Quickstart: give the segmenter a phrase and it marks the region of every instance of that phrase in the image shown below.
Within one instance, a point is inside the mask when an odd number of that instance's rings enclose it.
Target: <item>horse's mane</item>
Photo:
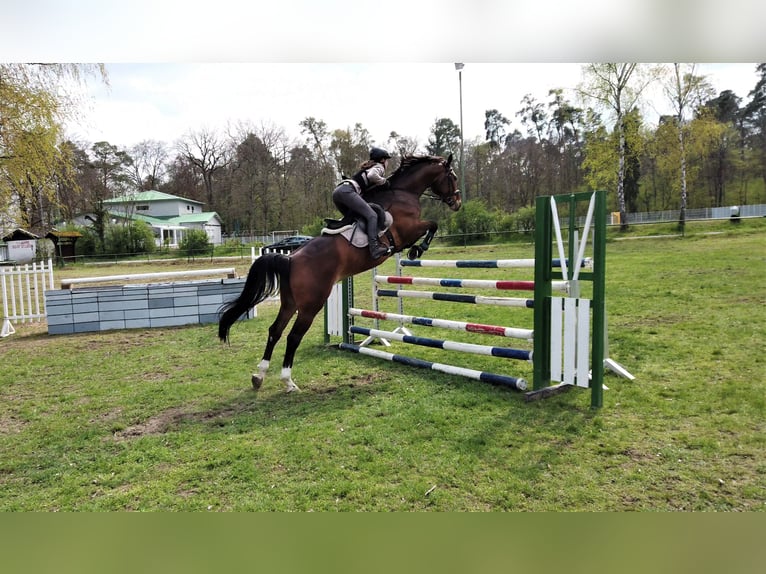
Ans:
[[[390,176],[392,178],[400,175],[414,166],[425,162],[432,163],[445,160],[441,156],[423,155],[405,155],[402,159],[400,164],[396,171]]]

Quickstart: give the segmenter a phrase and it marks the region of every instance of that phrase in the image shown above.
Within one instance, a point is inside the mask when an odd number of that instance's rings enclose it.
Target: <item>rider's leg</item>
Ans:
[[[335,189],[332,196],[334,202],[337,206],[342,205],[365,219],[369,246],[372,257],[376,259],[388,254],[388,248],[380,244],[378,237],[378,218],[376,213],[362,197],[358,194],[350,184],[343,184]]]

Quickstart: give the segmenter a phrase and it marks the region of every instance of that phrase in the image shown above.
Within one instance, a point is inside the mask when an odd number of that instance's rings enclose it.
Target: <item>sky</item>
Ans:
[[[12,62],[106,62],[111,86],[109,90],[91,79],[82,116],[67,126],[72,137],[88,141],[105,140],[125,148],[148,138],[172,143],[191,129],[222,128],[230,121],[283,128],[289,137],[300,138],[298,122],[310,116],[325,122],[329,129],[347,129],[360,122],[377,144],[384,144],[392,130],[425,144],[435,119],[446,117],[460,124],[460,90],[454,62],[462,62],[463,129],[467,140],[484,137],[484,111],[494,108],[513,122],[522,98],[528,93],[543,102],[551,88],[562,87],[567,98],[582,76],[580,62],[619,61],[660,62],[714,62],[701,68],[718,90],[730,89],[744,99],[756,83],[755,62],[764,60],[762,20],[752,0],[728,0],[723,4],[709,0],[584,0],[386,0],[281,0],[277,2],[241,2],[237,0],[133,0],[129,2],[26,0],[4,6],[0,58]]]
[[[172,144],[188,132],[203,129],[225,130],[227,126],[243,122],[254,127],[282,128],[290,139],[302,139],[299,122],[310,116],[325,122],[329,129],[352,129],[358,123],[368,130],[374,143],[385,146],[391,132],[417,139],[423,150],[435,120],[447,117],[460,126],[460,100],[462,83],[463,126],[466,140],[484,140],[485,111],[495,109],[512,122],[512,127],[521,127],[516,114],[526,93],[545,103],[550,89],[562,88],[566,97],[576,103],[575,87],[582,79],[582,64],[572,63],[466,63],[460,74],[452,63],[381,63],[359,64],[307,63],[107,64],[110,86],[91,80],[88,85],[82,116],[68,126],[68,135],[79,141],[92,142],[104,140],[126,148],[145,140],[157,140]],[[706,75],[718,92],[729,88],[746,101],[757,80],[756,64],[699,64],[697,74]],[[660,113],[671,111],[660,92],[645,110],[647,121],[656,123]]]

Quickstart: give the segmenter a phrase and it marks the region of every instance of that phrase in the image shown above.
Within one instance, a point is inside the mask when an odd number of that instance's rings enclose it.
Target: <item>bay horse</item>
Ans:
[[[220,310],[218,336],[224,342],[228,341],[230,329],[234,322],[255,305],[278,292],[280,296],[280,310],[268,333],[268,338],[262,359],[258,365],[258,373],[253,374],[251,380],[254,390],[259,389],[266,375],[274,348],[291,319],[297,313],[296,321],[288,334],[281,375],[288,393],[298,389],[291,375],[295,353],[302,339],[328,298],[334,285],[340,280],[370,269],[386,260],[390,254],[373,261],[367,247],[354,247],[341,235],[319,235],[288,255],[270,253],[262,255],[252,264],[242,291],[238,298],[224,304]],[[391,214],[394,220],[384,238],[396,253],[409,248],[408,256],[414,260],[427,250],[437,230],[437,222],[421,220],[420,196],[428,189],[453,211],[459,210],[462,203],[451,155],[446,159],[439,156],[405,156],[399,168],[388,178],[391,184],[390,189],[377,192],[372,187],[364,197],[369,202],[378,204]],[[424,236],[423,243],[416,245],[417,240]]]

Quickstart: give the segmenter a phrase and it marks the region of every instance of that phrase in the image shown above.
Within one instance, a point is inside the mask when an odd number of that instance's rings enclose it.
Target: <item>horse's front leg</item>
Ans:
[[[411,260],[415,260],[422,256],[424,252],[428,250],[438,228],[437,223],[432,221],[422,221],[423,227],[419,236],[425,235],[423,241],[418,245],[412,245],[408,252],[408,258]]]

